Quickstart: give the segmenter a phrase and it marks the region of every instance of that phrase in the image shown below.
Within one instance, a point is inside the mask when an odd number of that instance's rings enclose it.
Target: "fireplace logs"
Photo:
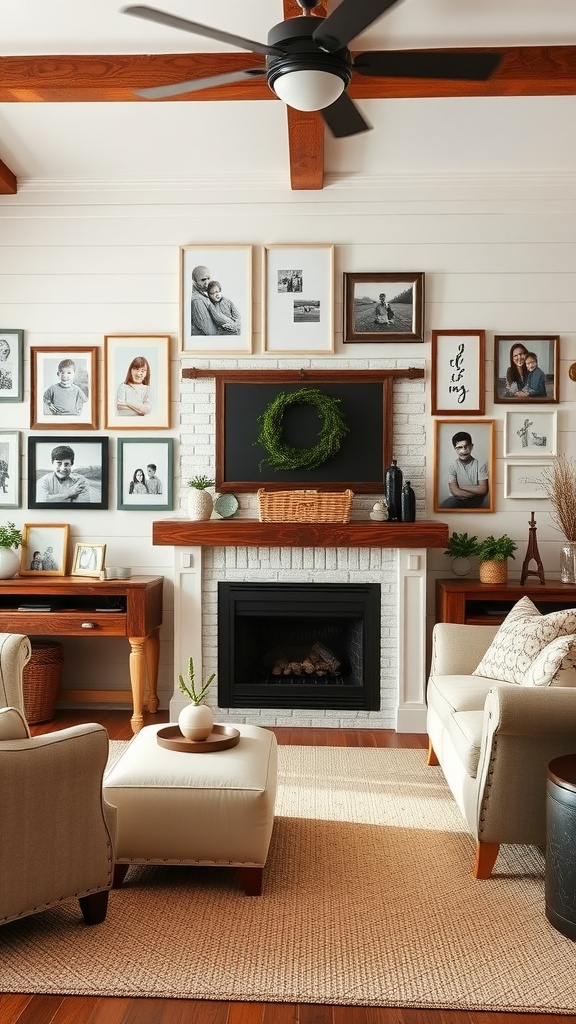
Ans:
[[[328,676],[340,677],[341,662],[335,655],[320,643],[315,643],[302,659],[292,660],[285,654],[275,655],[271,670],[273,676],[315,676],[321,678]],[[269,656],[265,659],[265,663],[269,663]]]

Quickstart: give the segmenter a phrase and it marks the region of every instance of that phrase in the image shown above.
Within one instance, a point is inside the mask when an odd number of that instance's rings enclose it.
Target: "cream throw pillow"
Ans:
[[[548,686],[555,682],[563,660],[573,645],[574,638],[571,634],[554,640],[545,647],[525,673],[521,686]]]
[[[570,636],[570,642],[567,646],[559,645],[562,654],[556,649],[548,653],[537,666],[533,677],[547,681],[532,682],[527,685],[547,685],[555,674],[568,650],[575,643],[576,623],[576,609],[565,609],[542,615],[526,595],[514,605],[495,636],[488,650],[472,674],[518,684],[524,683],[527,672],[552,641],[562,637]],[[552,663],[551,659],[559,654],[552,676],[547,679]]]
[[[555,686],[572,687],[576,687],[576,646],[572,645],[560,665],[559,669],[551,681],[551,685]]]

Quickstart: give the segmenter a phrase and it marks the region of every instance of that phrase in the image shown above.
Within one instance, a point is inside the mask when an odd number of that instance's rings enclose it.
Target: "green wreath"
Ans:
[[[339,451],[342,440],[349,431],[339,406],[340,400],[327,395],[317,389],[303,388],[295,392],[279,394],[267,407],[258,418],[261,428],[257,443],[261,443],[268,453],[268,458],[261,461],[260,469],[266,461],[273,469],[283,471],[304,469],[313,470],[335,455]],[[322,420],[322,427],[316,444],[309,448],[299,448],[289,445],[282,440],[284,411],[287,407],[294,404],[309,404],[315,406],[319,416]]]

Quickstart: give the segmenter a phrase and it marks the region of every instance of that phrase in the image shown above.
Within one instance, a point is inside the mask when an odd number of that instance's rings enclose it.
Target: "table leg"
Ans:
[[[146,659],[148,682],[148,691],[147,708],[150,713],[155,713],[158,711],[159,701],[157,693],[157,686],[160,648],[159,629],[155,629],[145,640],[144,650]]]
[[[130,650],[129,665],[132,694],[133,710],[131,725],[133,733],[139,732],[144,725],[143,712],[143,705],[146,671],[145,645],[146,637],[129,637]]]

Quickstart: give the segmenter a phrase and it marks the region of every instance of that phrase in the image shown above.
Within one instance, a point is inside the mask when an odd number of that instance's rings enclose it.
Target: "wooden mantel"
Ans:
[[[412,523],[378,522],[367,520],[344,523],[312,523],[290,522],[273,523],[239,518],[235,519],[212,519],[205,521],[192,521],[188,519],[161,520],[153,522],[153,544],[173,546],[225,546],[310,547],[439,548],[447,547],[449,536],[449,525],[436,521],[419,521]]]

